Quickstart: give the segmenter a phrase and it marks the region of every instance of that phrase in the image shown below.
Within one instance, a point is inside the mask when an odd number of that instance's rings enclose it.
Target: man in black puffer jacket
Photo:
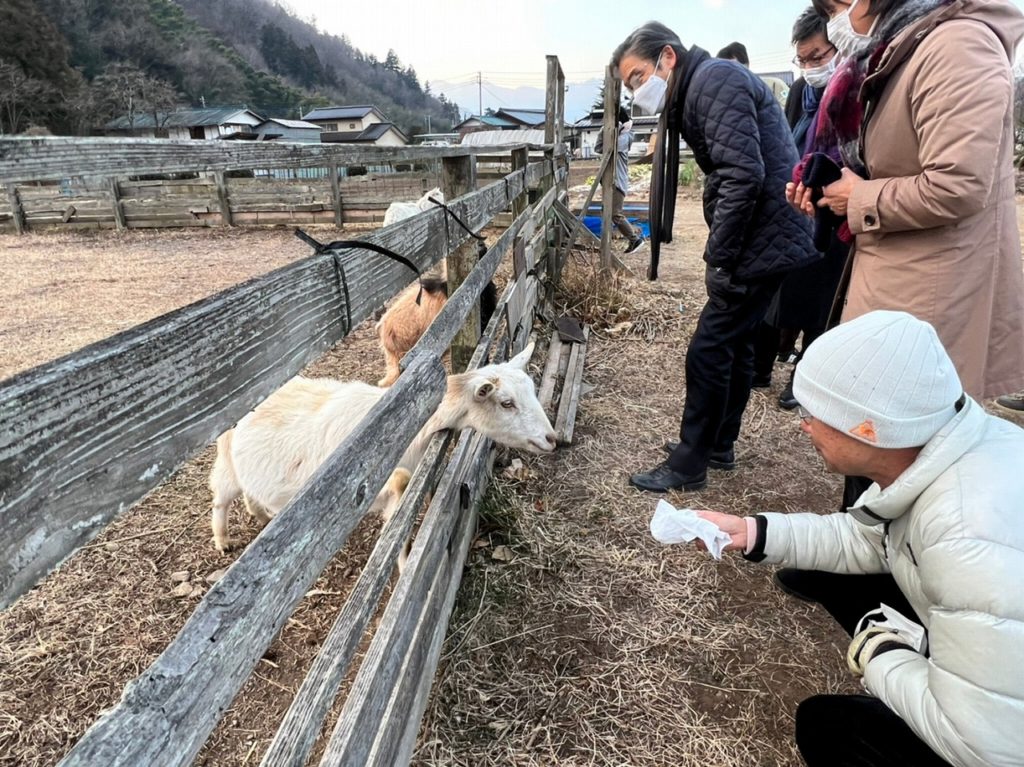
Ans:
[[[656,21],[637,29],[616,49],[611,62],[639,109],[650,114],[661,112],[651,196],[651,279],[656,278],[660,242],[671,242],[680,137],[685,139],[705,177],[704,216],[710,230],[704,253],[708,297],[686,355],[686,399],[678,444],[669,443],[670,457],[649,472],[632,475],[630,483],[644,490],[662,492],[672,489],[696,490],[705,487],[707,468],[734,469],[734,445],[751,388],[755,333],[785,272],[822,257],[813,247],[808,221],[788,205],[783,191],[798,157],[784,113],[768,88],[756,75],[735,62],[714,59],[697,46],[687,50],[672,31]]]

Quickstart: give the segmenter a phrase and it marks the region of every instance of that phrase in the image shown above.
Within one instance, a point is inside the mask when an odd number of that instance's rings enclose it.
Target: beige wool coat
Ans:
[[[1014,50],[1024,33],[1024,15],[1007,0],[959,0],[936,10],[906,28],[887,47],[876,71],[865,81],[862,97],[871,93],[871,82],[884,80],[880,95],[868,99],[861,136],[863,157],[871,179],[856,186],[848,204],[848,221],[855,238],[852,272],[842,316],[843,322],[875,309],[904,310],[933,325],[956,366],[967,393],[981,399],[1024,389],[1024,279],[1015,203],[1012,111]]]

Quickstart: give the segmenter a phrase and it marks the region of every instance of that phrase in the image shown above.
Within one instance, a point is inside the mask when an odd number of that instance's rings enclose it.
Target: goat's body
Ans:
[[[412,348],[440,312],[447,300],[447,292],[439,286],[432,290],[424,289],[421,296],[419,283],[414,283],[400,293],[395,302],[385,313],[376,326],[381,349],[385,360],[385,376],[377,382],[379,387],[389,387],[396,381],[400,373],[399,363],[403,356]],[[420,304],[415,302],[420,294]]]
[[[286,505],[384,394],[386,390],[363,383],[295,377],[217,440],[218,452],[209,483],[213,492],[213,526],[218,548],[223,550],[231,547],[227,534],[227,508],[237,497],[242,496],[250,513],[263,525]],[[405,474],[397,473],[377,497],[372,510],[390,513],[397,484],[403,490],[409,474],[420,458],[413,452],[420,440],[415,440],[398,466]]]
[[[228,535],[228,508],[241,495],[253,516],[263,524],[288,504],[321,465],[351,433],[387,391],[364,383],[295,377],[217,440],[217,456],[209,479],[213,495],[212,522],[215,546],[222,551],[233,547]],[[449,377],[444,400],[411,442],[369,510],[381,512],[386,520],[393,514],[432,434],[442,429],[471,427],[499,442],[535,452],[547,452],[555,447],[554,432],[536,397],[534,385],[524,371],[533,345],[509,362]]]
[[[434,188],[423,195],[419,200],[408,202],[400,201],[392,202],[386,211],[383,222],[385,227],[400,221],[436,207],[430,198],[444,204],[444,196],[439,188]]]
[[[447,300],[447,290],[443,283],[432,279],[423,281],[423,290],[420,294],[420,284],[414,283],[400,293],[395,301],[377,323],[376,328],[380,345],[385,361],[385,376],[378,381],[378,386],[389,387],[396,381],[401,371],[399,365],[401,359],[413,347],[442,309]],[[496,307],[497,299],[497,290],[492,280],[484,289],[481,295],[480,331],[485,328]],[[420,304],[415,302],[420,295]],[[441,269],[441,273],[445,274],[447,270]]]

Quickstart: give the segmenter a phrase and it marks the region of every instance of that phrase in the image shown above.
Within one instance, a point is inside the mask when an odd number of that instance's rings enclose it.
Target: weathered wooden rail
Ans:
[[[0,383],[0,607],[7,606],[193,455],[346,333],[410,281],[407,268],[364,250],[349,248],[319,253]],[[295,607],[365,513],[403,451],[440,401],[445,386],[441,356],[457,336],[474,348],[468,366],[483,364],[525,346],[558,249],[558,219],[550,211],[564,197],[565,159],[558,141],[544,148],[544,158],[531,163],[526,146],[511,151],[508,174],[477,190],[472,154],[437,150],[452,211],[476,231],[511,207],[514,221],[472,269],[460,268],[461,244],[469,237],[437,208],[365,237],[406,256],[422,269],[447,256],[450,275],[466,275],[424,336],[406,357],[404,374],[288,506],[260,533],[202,600],[177,637],[63,759],[64,765],[189,765]],[[488,440],[464,432],[447,460],[452,434],[435,435],[394,517],[389,522],[263,759],[263,765],[298,765],[306,763],[367,629],[426,497],[432,496],[408,560],[377,627],[321,761],[322,765],[402,764],[411,754],[475,524],[475,506],[485,489],[492,452]],[[511,256],[514,272],[481,338],[462,332],[483,288],[503,260]],[[220,171],[252,156],[236,157],[234,145],[227,159],[204,153],[201,162]],[[70,176],[100,160],[87,153],[62,159]],[[141,149],[121,165],[137,176],[153,159]],[[9,161],[38,174],[44,163],[30,155]],[[561,69],[549,60],[550,88],[563,90]],[[560,113],[551,113],[551,135],[559,137]]]
[[[208,227],[237,225],[380,224],[390,202],[414,199],[441,185],[442,158],[482,153],[484,148],[357,148],[341,145],[277,144],[238,144],[188,140],[36,137],[0,139],[0,181],[8,192],[0,197],[0,229],[19,232],[35,229]],[[481,179],[504,178],[509,154],[496,158],[491,148],[481,164]],[[415,170],[387,173],[373,172],[351,175],[348,171],[365,171],[367,166],[411,167]]]

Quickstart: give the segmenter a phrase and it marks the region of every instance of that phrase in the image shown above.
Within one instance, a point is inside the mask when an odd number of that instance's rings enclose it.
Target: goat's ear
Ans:
[[[509,364],[513,367],[516,367],[525,372],[534,349],[534,342],[531,341],[524,350],[509,360]]]
[[[488,398],[496,388],[495,383],[491,380],[485,379],[476,383],[474,394],[476,401],[482,401]]]

